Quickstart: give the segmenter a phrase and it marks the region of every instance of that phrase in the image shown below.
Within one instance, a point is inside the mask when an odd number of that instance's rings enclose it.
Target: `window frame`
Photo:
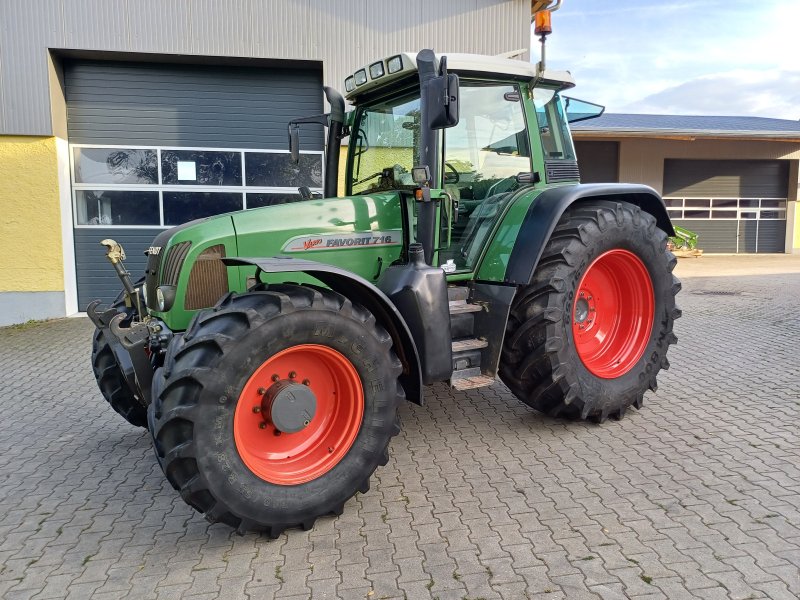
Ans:
[[[164,192],[217,192],[240,193],[242,197],[242,209],[247,210],[247,194],[271,193],[297,195],[297,188],[285,186],[247,186],[245,152],[259,153],[290,154],[288,149],[196,147],[118,144],[91,144],[69,143],[69,160],[73,229],[95,229],[106,228],[139,230],[156,229],[169,229],[176,226],[164,224]],[[117,183],[75,183],[75,148],[123,149],[136,150],[155,150],[157,154],[158,176],[158,183],[123,184]],[[114,224],[102,225],[79,224],[77,200],[79,191],[146,191],[158,193],[159,211],[159,224],[147,225],[118,225]],[[163,184],[162,165],[162,151],[173,151],[238,152],[240,156],[243,183],[239,186],[222,186],[171,184]],[[324,151],[305,151],[301,150],[301,154],[320,156],[323,183],[325,175],[325,162]],[[312,192],[323,192],[323,186],[310,188]]]

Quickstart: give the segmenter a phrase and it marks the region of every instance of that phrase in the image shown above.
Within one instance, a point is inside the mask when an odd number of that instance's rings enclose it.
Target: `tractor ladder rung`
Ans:
[[[456,353],[470,350],[474,350],[484,348],[488,346],[488,341],[473,338],[471,339],[458,340],[452,342],[452,352]]]
[[[454,372],[450,382],[451,386],[456,389],[461,391],[488,386],[495,382],[494,378],[482,375],[479,368],[471,368]]]
[[[483,309],[482,305],[472,304],[467,302],[463,300],[458,300],[454,301],[449,301],[449,311],[451,315],[478,312],[482,311]]]

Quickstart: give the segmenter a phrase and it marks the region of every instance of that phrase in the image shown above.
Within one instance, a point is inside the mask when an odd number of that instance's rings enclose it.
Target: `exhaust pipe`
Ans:
[[[331,109],[329,116],[329,123],[326,150],[326,164],[323,197],[328,198],[337,197],[340,151],[340,142],[345,120],[345,100],[337,90],[328,86],[323,86],[324,92]]]

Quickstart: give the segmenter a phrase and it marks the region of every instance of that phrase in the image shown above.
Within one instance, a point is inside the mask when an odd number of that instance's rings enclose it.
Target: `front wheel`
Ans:
[[[666,249],[667,237],[651,215],[626,202],[591,201],[570,208],[564,213],[548,243],[530,284],[520,289],[511,308],[500,368],[500,376],[512,391],[529,406],[551,415],[603,421],[609,416],[621,418],[630,405],[641,408],[645,391],[656,389],[656,377],[661,368],[668,368],[667,350],[677,339],[673,332],[673,321],[681,315],[674,298],[682,286],[672,274],[677,259]]]
[[[120,367],[103,330],[96,328],[93,335],[91,359],[92,368],[100,391],[104,398],[115,411],[131,424],[138,427],[147,427],[147,407],[145,401],[133,392],[127,383]],[[126,314],[123,324],[128,325],[136,312],[133,308],[127,307],[121,293],[111,307]]]
[[[288,527],[310,528],[318,516],[342,513],[344,503],[358,491],[367,492],[373,470],[387,462],[389,439],[399,431],[395,411],[404,394],[398,380],[402,365],[393,352],[391,337],[364,308],[331,291],[309,286],[282,285],[243,294],[230,294],[213,309],[200,313],[166,358],[158,393],[150,407],[150,425],[156,451],[166,476],[186,502],[205,514],[208,521],[227,523],[241,533],[262,530],[275,537]]]

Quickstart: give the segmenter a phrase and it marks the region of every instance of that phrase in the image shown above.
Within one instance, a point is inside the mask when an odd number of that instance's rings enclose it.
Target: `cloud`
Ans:
[[[610,112],[649,110],[684,114],[718,112],[798,119],[800,104],[797,100],[799,43],[797,29],[800,19],[800,2],[796,0],[772,0],[758,4],[748,0],[706,0],[667,2],[652,0],[619,0],[602,6],[595,0],[570,0],[553,16],[554,32],[548,40],[548,67],[558,69],[570,69],[578,84],[574,96],[606,105]],[[538,55],[538,42],[534,37],[532,55],[534,62]]]
[[[751,70],[736,70],[728,72],[699,77],[665,89],[622,107],[622,112],[679,114],[732,115],[758,116],[796,120],[800,119],[800,70],[789,71],[783,70],[766,72]]]

